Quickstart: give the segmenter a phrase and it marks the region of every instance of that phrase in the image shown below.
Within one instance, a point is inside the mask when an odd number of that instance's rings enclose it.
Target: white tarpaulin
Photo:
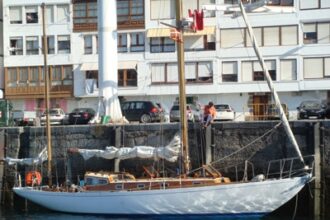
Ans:
[[[38,157],[34,158],[25,158],[19,159],[7,157],[6,156],[5,160],[9,165],[13,165],[17,164],[24,165],[31,165],[40,164],[45,161],[46,161],[48,157],[47,152],[47,148],[45,148],[39,153]]]
[[[99,157],[107,159],[122,159],[137,158],[135,157],[142,158],[153,158],[156,160],[161,159],[165,159],[171,162],[175,162],[180,154],[180,136],[175,136],[171,142],[167,146],[163,147],[139,146],[131,147],[127,147],[117,148],[112,146],[108,147],[104,150],[98,150],[78,149],[78,151],[83,157],[86,160],[92,157]]]

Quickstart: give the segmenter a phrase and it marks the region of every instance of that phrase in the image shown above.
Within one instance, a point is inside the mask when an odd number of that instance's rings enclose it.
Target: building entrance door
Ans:
[[[256,120],[265,120],[267,117],[267,109],[269,96],[267,95],[253,95],[253,119]]]

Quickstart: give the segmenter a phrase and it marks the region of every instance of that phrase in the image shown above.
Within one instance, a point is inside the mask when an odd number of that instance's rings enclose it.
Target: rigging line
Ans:
[[[296,198],[295,203],[294,212],[292,218],[292,220],[294,220],[296,216],[297,209],[298,203],[298,195],[300,194],[296,194]]]
[[[271,129],[266,132],[261,136],[257,138],[243,147],[236,151],[224,157],[210,163],[211,165],[219,162],[226,159],[239,152],[248,147],[254,143],[260,140],[264,137],[272,132],[279,127],[282,123],[283,122],[279,122],[278,124],[274,126],[275,127]]]

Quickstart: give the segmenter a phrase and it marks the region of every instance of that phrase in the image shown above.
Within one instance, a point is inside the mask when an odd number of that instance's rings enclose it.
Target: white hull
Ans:
[[[111,192],[107,191],[69,193],[71,192],[53,192],[36,190],[30,187],[16,187],[13,189],[16,194],[49,209],[62,212],[77,213],[103,214],[126,215],[136,214],[149,215],[159,215],[176,214],[180,215],[209,214],[239,215],[250,214],[264,215],[273,211],[288,201],[296,195],[310,179],[310,175],[288,179],[270,180],[261,182],[235,183],[204,187],[185,188],[161,190]]]

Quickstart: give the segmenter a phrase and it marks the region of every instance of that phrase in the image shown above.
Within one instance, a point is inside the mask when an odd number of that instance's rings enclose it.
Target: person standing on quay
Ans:
[[[210,101],[204,108],[203,124],[203,128],[204,126],[205,128],[210,125],[211,121],[212,122],[216,115],[216,110],[212,101]]]

